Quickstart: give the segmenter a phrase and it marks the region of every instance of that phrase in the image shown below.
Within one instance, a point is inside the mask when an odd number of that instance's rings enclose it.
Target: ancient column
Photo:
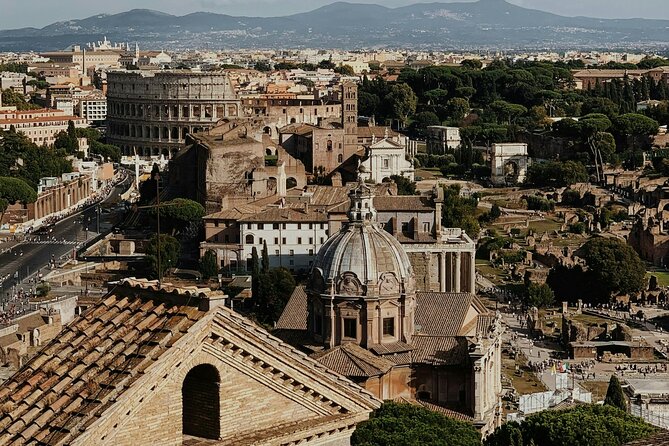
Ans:
[[[461,252],[456,252],[455,255],[455,273],[454,271],[455,278],[454,291],[457,293],[461,292],[461,277],[462,273],[461,268]]]
[[[440,291],[442,292],[446,292],[446,283],[447,279],[446,274],[446,253],[444,252],[439,252],[438,255],[439,255],[440,269]]]
[[[470,278],[471,284],[469,290],[472,294],[476,292],[476,280],[475,259],[475,251],[471,251],[469,254],[470,258]]]

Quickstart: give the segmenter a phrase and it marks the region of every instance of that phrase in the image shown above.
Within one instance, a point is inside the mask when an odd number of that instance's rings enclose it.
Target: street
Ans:
[[[10,317],[14,317],[28,310],[27,299],[27,294],[39,281],[39,273],[46,274],[49,265],[52,261],[57,265],[66,258],[71,258],[74,251],[81,245],[97,236],[97,229],[98,223],[96,219],[97,205],[93,205],[54,224],[34,234],[27,235],[24,242],[18,243],[12,242],[0,244],[0,258],[0,301],[4,314]],[[115,186],[107,198],[100,203],[101,210],[105,204],[118,201],[119,197],[128,187],[129,179],[127,178],[119,184]],[[100,232],[110,232],[117,214],[113,212],[100,211],[99,216]],[[22,299],[14,299],[14,293],[18,293],[22,288],[26,293]],[[38,280],[31,281],[33,277]]]

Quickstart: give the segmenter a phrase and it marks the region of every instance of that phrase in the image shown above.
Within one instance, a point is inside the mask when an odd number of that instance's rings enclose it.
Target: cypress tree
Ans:
[[[604,404],[619,408],[624,411],[627,411],[627,402],[620,383],[616,376],[612,375],[610,379],[605,399]]]

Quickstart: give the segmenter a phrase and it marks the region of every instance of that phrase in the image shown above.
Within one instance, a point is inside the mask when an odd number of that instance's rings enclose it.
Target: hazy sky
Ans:
[[[311,10],[334,1],[335,0],[116,0],[112,1],[88,0],[0,0],[0,29],[18,28],[28,26],[41,27],[56,21],[78,18],[83,18],[100,13],[114,13],[136,8],[154,9],[178,15],[182,15],[196,11],[209,11],[234,15],[265,16],[284,15]],[[668,0],[508,0],[510,3],[569,16],[581,15],[608,18],[624,18],[637,17],[669,19]],[[352,2],[381,4],[390,7],[401,6],[419,2],[432,2],[436,0],[348,0]]]

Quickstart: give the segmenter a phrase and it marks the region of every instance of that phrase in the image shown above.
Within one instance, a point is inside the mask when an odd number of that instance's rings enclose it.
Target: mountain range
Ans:
[[[379,48],[406,48],[430,50],[475,49],[484,50],[541,49],[641,49],[666,50],[669,39],[669,20],[635,19],[602,19],[583,17],[567,17],[513,5],[503,0],[480,0],[476,2],[444,3],[423,3],[394,8],[377,5],[337,2],[308,12],[279,17],[241,17],[205,12],[199,12],[178,16],[151,10],[137,9],[117,14],[101,14],[83,19],[57,22],[42,28],[25,28],[0,31],[0,51],[54,50],[101,39],[105,34],[111,41],[138,42],[144,47],[169,49],[314,48],[370,49]]]

